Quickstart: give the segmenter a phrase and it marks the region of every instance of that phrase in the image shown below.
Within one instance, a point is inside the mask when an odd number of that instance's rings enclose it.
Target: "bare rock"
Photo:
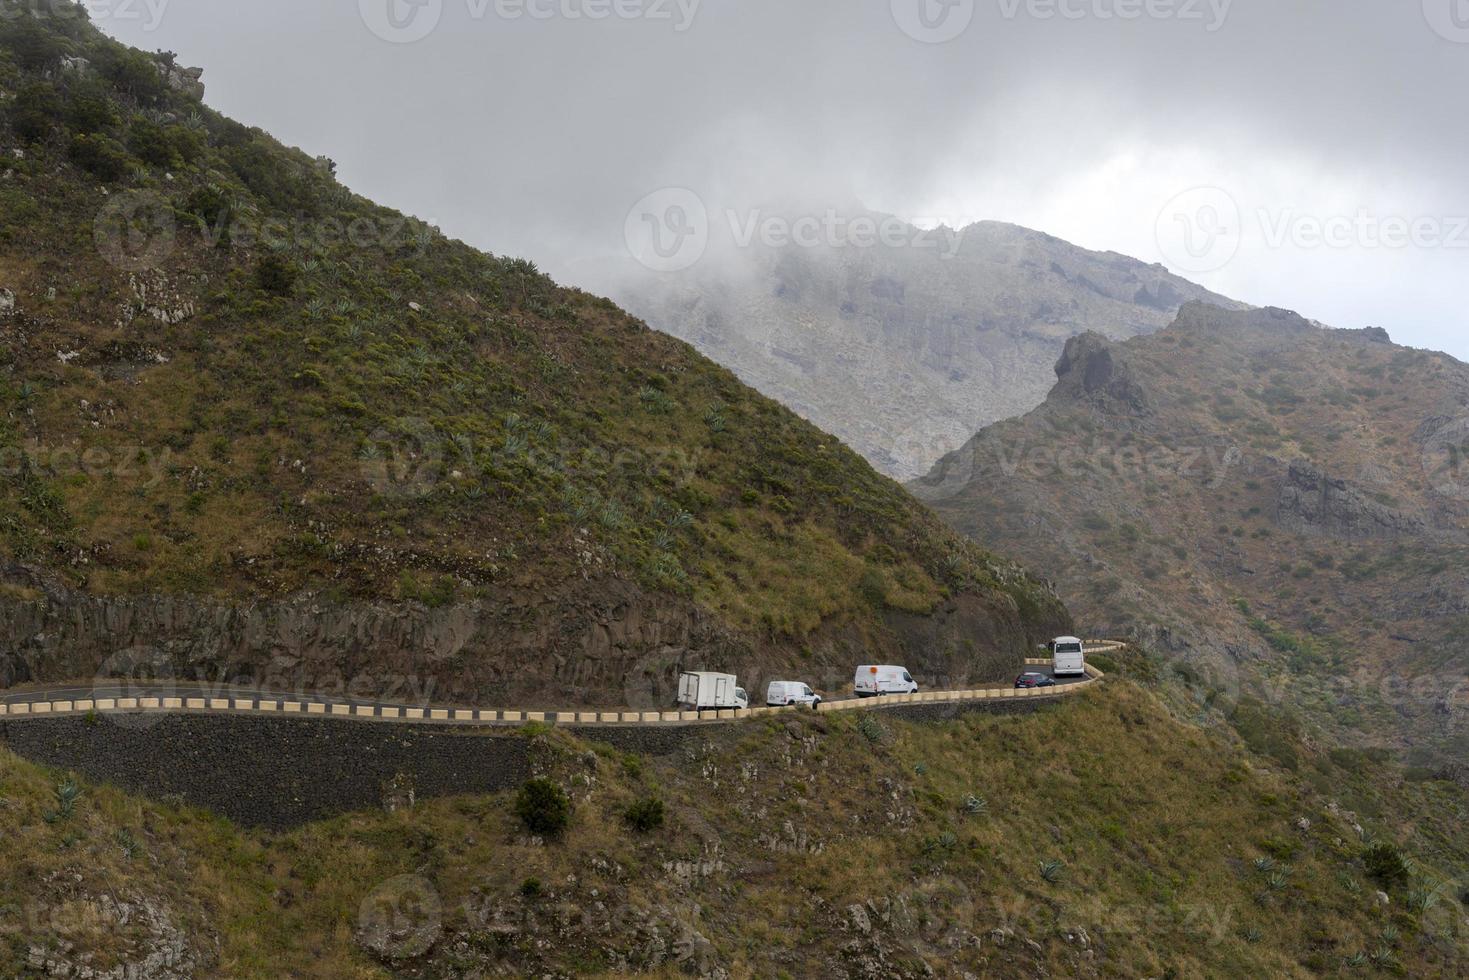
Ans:
[[[1101,335],[1090,331],[1068,340],[1055,371],[1059,380],[1056,394],[1076,400],[1090,402],[1097,410],[1109,415],[1144,416],[1152,413],[1151,399],[1140,380],[1121,356],[1115,352],[1114,344]]]
[[[1423,519],[1372,499],[1343,479],[1333,477],[1304,460],[1297,460],[1291,464],[1277,502],[1277,522],[1283,528],[1300,533],[1327,536],[1353,541],[1423,536],[1430,533]]]

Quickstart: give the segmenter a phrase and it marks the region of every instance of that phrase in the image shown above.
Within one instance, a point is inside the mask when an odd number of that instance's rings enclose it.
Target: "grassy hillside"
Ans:
[[[1327,331],[1285,312],[1232,313],[1192,305],[1163,333],[1114,345],[1094,336],[1073,341],[1059,368],[1060,381],[1045,405],[1026,417],[990,427],[915,486],[953,526],[983,540],[1025,549],[1031,569],[1052,578],[1080,619],[1139,634],[1196,672],[1213,670],[1232,700],[1244,688],[1277,720],[1358,748],[1394,746],[1433,771],[1462,762],[1469,747],[1469,576],[1469,439],[1469,367],[1447,356],[1393,345],[1381,331]]]
[[[1469,857],[1460,829],[1466,796],[1449,783],[1412,783],[1346,800],[1373,781],[1347,773],[1328,791],[1262,763],[1230,741],[1176,721],[1148,689],[1126,680],[1032,715],[913,724],[877,715],[802,716],[743,724],[666,759],[648,760],[548,731],[528,730],[537,770],[569,794],[570,822],[559,835],[531,836],[515,811],[515,794],[437,801],[390,813],[353,815],[278,836],[248,835],[201,815],[83,784],[69,806],[66,774],[48,773],[0,752],[0,826],[9,842],[0,872],[0,973],[48,960],[105,969],[153,955],[173,955],[178,975],[327,977],[552,975],[673,977],[988,976],[1140,977],[1462,975],[1469,946],[1462,879]],[[632,825],[629,809],[656,800],[663,816]]]
[[[149,56],[108,41],[70,4],[67,16],[34,17],[8,0],[0,24],[0,129],[6,148],[0,192],[0,490],[0,550],[9,561],[9,601],[162,594],[235,601],[312,594],[316,601],[387,600],[437,608],[479,600],[521,618],[546,612],[542,645],[573,661],[602,614],[582,609],[687,609],[728,645],[784,663],[831,649],[915,650],[913,619],[946,610],[989,625],[966,652],[957,638],[938,644],[975,663],[1001,652],[1005,663],[1066,619],[1056,598],[1008,564],[962,541],[844,446],[738,382],[734,376],[595,296],[558,287],[526,261],[488,256],[353,194],[335,180],[330,160],[310,158],[201,105],[170,55]]]

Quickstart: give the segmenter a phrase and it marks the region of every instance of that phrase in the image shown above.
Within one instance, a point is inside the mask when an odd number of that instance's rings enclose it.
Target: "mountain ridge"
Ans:
[[[1231,688],[1273,690],[1279,709],[1297,712],[1335,742],[1388,745],[1433,767],[1462,753],[1469,730],[1469,663],[1463,652],[1469,583],[1462,574],[1469,533],[1469,481],[1462,461],[1469,416],[1469,367],[1448,356],[1393,345],[1383,329],[1325,330],[1286,310],[1230,312],[1192,303],[1159,335],[1115,343],[1093,334],[1071,339],[1057,366],[1058,380],[1046,403],[1029,415],[989,427],[910,487],[956,527],[1027,551],[1031,570],[1051,578],[1079,616],[1133,636],[1230,679]]]
[[[682,273],[626,274],[610,288],[632,310],[659,329],[686,340],[760,390],[844,439],[880,470],[899,479],[917,477],[986,424],[1024,413],[1044,400],[1052,367],[1066,338],[1092,328],[1118,339],[1163,328],[1185,301],[1204,298],[1231,308],[1244,308],[1164,270],[1114,252],[1093,252],[1018,225],[989,221],[924,233],[891,216],[863,211],[838,215],[848,228],[860,219],[896,222],[913,233],[866,247],[845,243],[764,245],[757,236],[748,248],[713,240],[709,257]]]

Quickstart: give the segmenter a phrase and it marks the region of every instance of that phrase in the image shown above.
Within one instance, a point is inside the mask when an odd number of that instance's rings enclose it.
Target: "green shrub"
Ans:
[[[80,134],[73,137],[69,151],[69,157],[77,165],[107,183],[119,181],[127,172],[131,160],[127,153],[116,141],[101,135]]]
[[[12,126],[16,134],[22,138],[33,141],[44,139],[60,121],[62,116],[62,102],[55,87],[43,81],[25,86],[16,94],[12,110]]]
[[[635,802],[629,806],[624,815],[625,822],[636,832],[646,834],[662,826],[665,821],[665,805],[661,799],[647,798]]]
[[[184,208],[185,213],[199,220],[210,229],[226,229],[232,216],[233,206],[230,198],[217,186],[209,185],[194,190],[187,198]]]
[[[1403,883],[1408,879],[1410,873],[1407,864],[1397,847],[1387,842],[1377,842],[1366,848],[1362,855],[1364,865],[1369,875],[1382,884],[1389,887]]]
[[[543,886],[539,879],[533,877],[529,877],[521,883],[519,890],[521,896],[527,899],[535,899],[541,896],[543,892]]]
[[[546,778],[535,778],[526,782],[518,793],[514,806],[514,811],[529,832],[543,836],[557,836],[568,826],[572,807],[570,799],[557,784]]]
[[[182,161],[174,147],[167,131],[161,126],[147,119],[139,119],[133,123],[129,137],[129,146],[133,153],[146,163],[158,167],[166,168],[175,166]]]
[[[297,277],[297,271],[285,261],[275,256],[266,256],[260,260],[255,271],[256,284],[265,292],[279,296],[288,296],[293,292]]]
[[[66,108],[66,122],[77,133],[94,133],[103,131],[118,123],[118,116],[113,102],[108,92],[100,85],[77,85],[70,93]]]

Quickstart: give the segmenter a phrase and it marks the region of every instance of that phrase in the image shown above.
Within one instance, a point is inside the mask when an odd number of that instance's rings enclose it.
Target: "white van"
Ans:
[[[854,693],[860,698],[892,694],[916,693],[919,687],[907,669],[900,666],[882,665],[865,665],[857,668],[854,679]]]
[[[813,691],[811,687],[801,682],[773,681],[768,685],[766,702],[767,706],[785,706],[801,704],[808,705],[814,708],[822,701],[821,697]]]
[[[1083,641],[1077,637],[1057,637],[1051,644],[1053,659],[1053,677],[1086,675]]]
[[[739,687],[735,675],[707,672],[685,672],[680,675],[677,706],[685,710],[705,710],[744,709],[748,707],[748,697],[744,689]]]

